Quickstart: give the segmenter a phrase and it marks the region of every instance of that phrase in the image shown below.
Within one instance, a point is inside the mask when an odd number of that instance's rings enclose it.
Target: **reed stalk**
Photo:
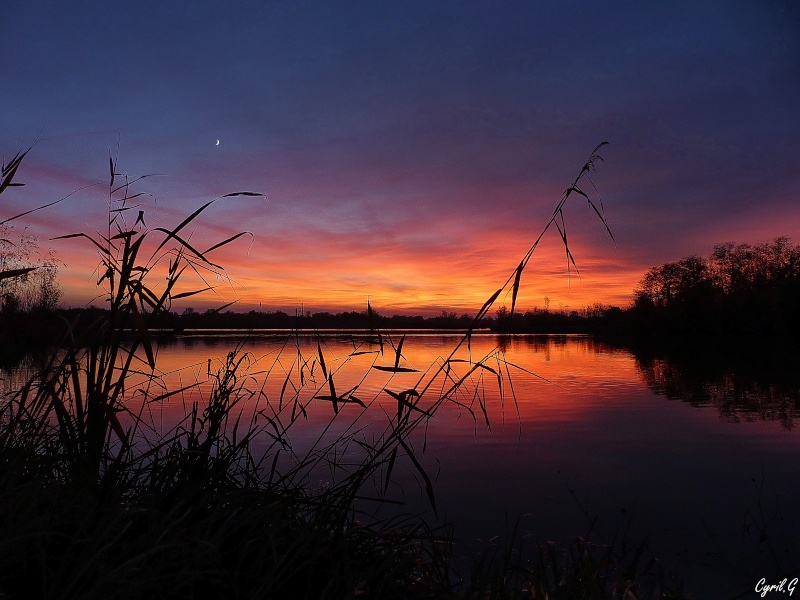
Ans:
[[[204,393],[199,380],[177,389],[165,390],[157,366],[158,346],[150,335],[150,323],[176,300],[211,291],[207,283],[185,291],[179,284],[187,275],[225,277],[224,269],[212,261],[213,251],[249,234],[240,232],[200,252],[182,232],[218,200],[208,201],[173,228],[147,227],[134,190],[140,181],[120,174],[113,156],[109,160],[108,220],[105,234],[72,233],[60,239],[81,239],[95,248],[101,258],[98,280],[109,309],[90,324],[72,323],[60,349],[51,354],[41,371],[1,401],[0,410],[0,595],[12,598],[328,598],[613,597],[615,584],[606,568],[608,554],[576,541],[566,556],[542,545],[533,564],[526,564],[511,544],[500,560],[489,556],[477,567],[470,583],[460,582],[452,561],[450,529],[430,528],[422,519],[405,515],[385,517],[358,509],[359,504],[392,505],[388,487],[401,462],[417,473],[434,513],[437,509],[434,484],[424,465],[426,425],[445,403],[455,403],[490,426],[485,401],[478,392],[487,381],[512,392],[510,365],[499,350],[479,358],[471,357],[471,331],[504,290],[511,294],[513,314],[523,272],[543,236],[554,225],[559,232],[569,264],[576,265],[567,242],[563,208],[569,197],[583,197],[611,235],[601,208],[580,187],[600,160],[599,145],[559,201],[549,221],[506,282],[480,308],[469,331],[449,354],[420,372],[407,363],[403,342],[375,330],[336,363],[320,337],[311,353],[302,348],[298,332],[267,368],[237,345],[216,369],[209,368],[210,391]],[[331,419],[307,451],[296,454],[291,437],[314,406],[331,405]],[[369,373],[389,373],[385,394],[396,402],[396,411],[382,413],[378,398],[364,398],[361,389]],[[152,408],[177,397],[185,401],[186,415],[165,432],[151,418]],[[345,390],[338,382],[342,365],[366,355],[370,361],[359,382]],[[20,152],[4,170],[0,192],[9,186],[25,154]],[[328,485],[316,488],[308,483],[321,469],[331,474]],[[343,417],[351,421],[333,443],[326,436]],[[278,397],[266,393],[266,380],[283,378]],[[394,384],[398,374],[418,377],[411,388]],[[291,349],[292,360],[288,368],[281,362]],[[464,397],[478,398],[477,408]]]

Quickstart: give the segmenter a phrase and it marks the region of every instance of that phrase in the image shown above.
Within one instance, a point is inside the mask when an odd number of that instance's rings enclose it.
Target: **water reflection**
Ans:
[[[706,345],[693,345],[689,350],[639,349],[634,352],[639,370],[648,386],[654,393],[687,403],[695,407],[714,407],[723,421],[736,423],[762,421],[778,421],[784,429],[793,429],[800,414],[800,371],[796,368],[800,355],[794,348],[778,348],[757,344],[746,345],[738,342],[733,348]]]
[[[46,368],[47,360],[49,355],[44,352],[37,352],[19,355],[15,355],[12,360],[0,365],[0,399],[17,392],[25,383],[38,377]]]
[[[796,463],[800,442],[797,432],[776,432],[775,419],[789,429],[798,412],[797,354],[767,352],[755,346],[740,350],[737,357],[696,345],[692,353],[628,351],[585,336],[510,336],[478,335],[461,347],[451,368],[422,400],[424,409],[452,382],[467,374],[473,361],[483,359],[492,370],[478,369],[469,375],[468,385],[409,441],[433,480],[441,516],[455,525],[459,554],[484,548],[482,542],[506,531],[517,516],[523,516],[521,533],[566,545],[589,528],[583,512],[598,516],[598,527],[609,533],[629,526],[633,541],[652,540],[653,552],[682,575],[701,598],[725,598],[775,571],[753,525],[755,541],[743,538],[742,527],[746,515],[780,516],[780,522],[769,528],[769,543],[779,550],[783,565],[800,565],[800,523],[791,501],[800,496]],[[398,402],[383,390],[421,389],[432,365],[440,365],[462,338],[457,335],[416,335],[405,338],[400,364],[417,371],[392,373],[371,367],[395,365],[396,355],[389,340],[383,348],[349,336],[261,336],[246,339],[232,337],[160,339],[157,352],[158,380],[148,397],[138,392],[132,379],[128,391],[134,402],[145,400],[155,425],[166,431],[186,414],[187,406],[208,396],[212,374],[230,350],[239,344],[252,357],[244,384],[255,393],[247,411],[267,411],[267,401],[284,426],[294,422],[292,399],[296,396],[304,408],[291,431],[291,450],[300,456],[319,443],[321,432],[333,438],[348,432],[370,442],[395,416]],[[388,492],[405,502],[404,511],[424,512],[429,504],[414,466],[398,460]],[[334,416],[331,403],[313,398],[328,391],[319,360],[320,350],[340,392],[358,385],[357,395],[369,408],[349,404]],[[188,386],[185,392],[154,402],[151,396]],[[767,505],[752,482],[765,480],[763,496],[783,506]],[[734,427],[731,421],[753,422]],[[396,348],[400,335],[390,337]]]

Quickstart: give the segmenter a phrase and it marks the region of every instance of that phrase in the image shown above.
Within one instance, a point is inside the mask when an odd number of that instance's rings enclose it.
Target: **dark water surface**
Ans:
[[[683,365],[661,358],[635,356],[582,336],[514,336],[476,335],[456,358],[477,360],[486,356],[486,364],[465,381],[451,403],[445,404],[412,441],[416,454],[433,480],[439,520],[453,523],[457,555],[467,562],[490,544],[501,543],[519,518],[519,531],[531,539],[567,544],[577,535],[586,535],[595,516],[595,541],[626,534],[633,543],[645,542],[666,568],[674,569],[698,598],[726,598],[744,590],[753,590],[762,577],[769,583],[799,575],[800,559],[800,433],[798,426],[800,385],[790,377],[739,372],[717,365],[706,376],[697,360]],[[258,390],[257,403],[289,401],[295,387],[306,386],[298,393],[308,412],[291,430],[291,442],[298,455],[308,449],[333,416],[331,402],[311,398],[329,390],[319,359],[320,349],[339,392],[358,386],[354,394],[370,407],[365,411],[356,405],[343,406],[326,435],[331,439],[357,424],[368,438],[373,424],[386,424],[398,405],[384,390],[421,389],[431,376],[424,371],[441,362],[460,341],[460,335],[407,335],[399,365],[420,370],[395,374],[371,368],[372,364],[394,366],[396,355],[391,346],[362,345],[342,335],[295,339],[264,335],[247,339],[194,337],[162,342],[157,353],[163,387],[173,389],[199,382],[199,389],[150,405],[155,420],[167,427],[178,419],[194,394],[207,392],[207,375],[237,342],[251,355],[249,387]],[[426,512],[434,524],[423,483],[409,461],[399,462],[390,491],[410,512]],[[441,375],[420,402],[423,407],[449,386]],[[453,380],[467,372],[468,363],[453,362]]]

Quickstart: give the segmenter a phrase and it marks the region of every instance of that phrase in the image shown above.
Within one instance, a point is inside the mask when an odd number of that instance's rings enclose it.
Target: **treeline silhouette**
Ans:
[[[496,321],[490,315],[474,323],[474,315],[442,311],[439,315],[431,317],[402,315],[385,316],[372,309],[360,311],[302,313],[290,314],[279,310],[238,312],[213,309],[202,311],[186,308],[181,313],[163,310],[149,316],[149,326],[154,329],[160,329],[166,334],[200,333],[215,330],[233,330],[243,332],[250,330],[303,330],[307,332],[329,329],[372,330],[405,329],[436,330],[465,330],[474,324],[475,329],[496,329]],[[74,308],[6,310],[0,305],[0,369],[10,369],[27,353],[41,351],[80,335],[98,321],[108,318],[108,310],[93,306]],[[131,314],[125,326],[133,332],[136,328],[136,322]]]
[[[334,313],[322,311],[314,313],[297,311],[294,315],[279,310],[275,311],[221,312],[211,309],[201,313],[189,308],[179,314],[172,312],[162,312],[153,322],[154,326],[179,332],[191,329],[322,329],[467,329],[473,322],[473,316],[442,311],[440,315],[432,317],[401,315],[385,316],[370,308],[363,311],[349,311]],[[477,325],[483,327],[491,327],[492,319],[485,319]]]
[[[626,339],[631,343],[654,337],[669,338],[680,335],[800,337],[800,245],[790,244],[788,237],[779,237],[769,243],[752,244],[730,242],[716,245],[708,258],[692,256],[651,268],[636,287],[632,305],[625,309],[597,304],[572,311],[534,309],[513,314],[504,306],[479,321],[475,326],[503,333],[593,333]],[[182,313],[162,311],[150,320],[151,326],[180,333],[189,329],[451,329],[465,329],[473,325],[473,316],[444,311],[433,317],[401,315],[385,316],[371,309],[336,313],[325,312],[292,314],[280,311],[223,312],[211,309],[202,312],[187,308]],[[62,309],[37,307],[25,311],[7,303],[0,306],[0,363],[9,361],[24,351],[52,344],[71,329],[75,332],[103,315],[103,309],[93,307]]]
[[[554,311],[536,308],[528,310],[523,313],[516,312],[512,315],[508,308],[503,306],[496,311],[496,317],[490,324],[491,328],[499,333],[559,334],[568,333],[604,333],[618,326],[623,318],[623,310],[618,307],[598,303],[576,310],[561,309]]]
[[[151,327],[174,333],[182,333],[188,330],[238,330],[267,329],[284,330],[301,329],[311,331],[323,329],[466,329],[473,325],[474,316],[443,311],[435,317],[401,315],[385,316],[371,309],[360,311],[302,313],[290,314],[279,310],[239,312],[210,309],[203,311],[187,308],[181,312],[161,311],[150,316]],[[107,317],[108,310],[93,306],[77,308],[35,308],[24,310],[0,306],[0,365],[11,363],[23,353],[57,344],[66,335],[77,335],[96,321]],[[490,316],[479,321],[474,327],[486,329],[495,327],[495,320]],[[137,326],[131,315],[127,327],[133,330]]]
[[[706,258],[691,256],[650,269],[636,288],[633,306],[626,311],[626,328],[640,333],[717,335],[796,336],[800,333],[800,246],[791,244],[787,237],[778,237],[773,242],[754,245],[731,242],[715,245],[712,254]]]

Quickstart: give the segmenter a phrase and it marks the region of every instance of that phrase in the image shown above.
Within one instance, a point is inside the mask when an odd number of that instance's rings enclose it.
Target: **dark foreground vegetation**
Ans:
[[[491,369],[486,362],[455,358],[467,335],[409,390],[384,390],[398,405],[369,438],[356,436],[357,428],[298,455],[291,444],[293,427],[301,426],[311,403],[331,406],[331,418],[349,410],[355,423],[368,408],[357,396],[358,388],[338,389],[321,343],[310,357],[298,352],[278,397],[267,397],[256,375],[248,372],[249,356],[234,347],[224,363],[208,371],[212,386],[206,393],[193,384],[174,391],[161,388],[151,331],[174,300],[202,290],[176,291],[182,274],[193,269],[216,269],[209,256],[212,249],[234,241],[237,235],[200,254],[180,234],[211,202],[171,229],[141,229],[125,220],[134,196],[111,159],[108,236],[68,235],[86,240],[99,250],[108,310],[83,314],[80,326],[67,319],[59,350],[47,353],[35,373],[5,393],[0,402],[0,596],[7,598],[606,598],[644,599],[684,597],[658,562],[647,557],[644,544],[632,544],[622,536],[608,544],[578,537],[566,549],[542,542],[525,553],[520,541],[485,556],[466,574],[452,563],[451,539],[446,530],[431,530],[419,516],[384,516],[357,508],[363,504],[391,506],[385,494],[395,466],[403,462],[415,471],[435,512],[435,490],[418,456],[425,423],[475,374]],[[506,283],[489,298],[468,327],[477,328],[505,288],[511,294],[513,315],[521,275],[538,243],[538,238]],[[561,208],[571,195],[584,197],[602,220],[601,213],[578,186],[599,159],[595,151],[557,205],[542,234],[563,219]],[[184,402],[185,416],[165,431],[152,409],[176,397]],[[354,355],[382,351],[386,340],[374,329],[368,345],[353,350]],[[0,192],[6,191],[24,155],[4,166]],[[394,348],[396,362],[383,370],[402,372],[402,341]],[[8,280],[33,272],[34,267],[2,271],[0,278]],[[149,285],[153,271],[167,276],[158,290]],[[322,373],[315,384],[309,372]]]

